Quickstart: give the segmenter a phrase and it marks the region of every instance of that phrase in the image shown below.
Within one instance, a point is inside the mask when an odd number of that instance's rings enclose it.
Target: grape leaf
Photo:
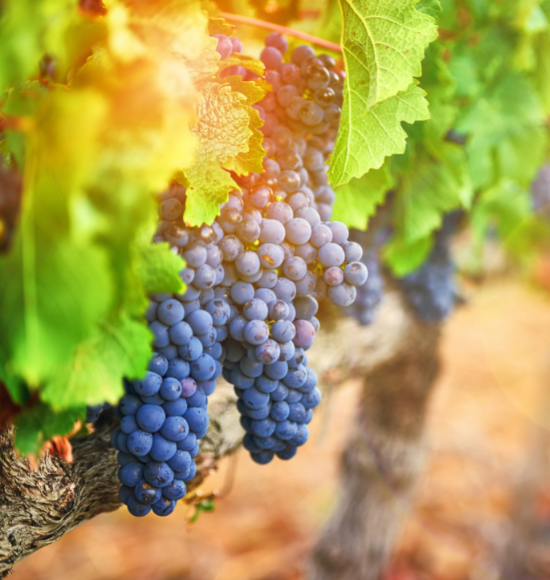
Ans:
[[[137,321],[123,315],[109,323],[99,324],[95,334],[85,341],[78,345],[71,363],[61,368],[41,392],[41,400],[49,404],[52,409],[57,410],[82,405],[92,405],[107,402],[114,404],[124,395],[122,377],[133,379],[144,377],[152,353],[151,344],[151,334],[144,321]]]
[[[466,158],[461,147],[448,143],[442,143],[438,157],[434,158],[426,152],[420,151],[414,158],[414,169],[403,176],[394,207],[394,224],[405,242],[414,242],[427,236],[441,225],[443,214],[459,207],[469,207],[473,194],[466,169]]]
[[[259,129],[261,122],[258,113],[250,106],[262,98],[264,91],[253,83],[243,81],[237,77],[229,77],[218,82],[209,82],[202,86],[202,97],[198,111],[198,121],[193,130],[199,142],[199,146],[194,165],[185,172],[188,183],[188,194],[184,219],[188,225],[194,226],[212,222],[219,213],[219,205],[227,201],[229,191],[238,187],[227,170],[231,169],[241,174],[253,171],[261,171],[261,163],[265,152],[261,145],[262,139]]]
[[[515,71],[509,71],[498,83],[491,85],[467,107],[463,108],[456,124],[456,130],[469,136],[466,146],[472,183],[475,188],[485,188],[499,182],[502,176],[516,180],[519,184],[527,186],[542,162],[547,142],[547,135],[543,127],[545,118],[544,112],[532,84],[522,74]]]
[[[175,254],[170,251],[168,243],[163,244],[147,244],[137,248],[138,254],[137,265],[141,280],[147,293],[168,292],[179,294],[184,291],[184,285],[177,272],[182,270],[185,266],[185,262],[180,256]]]
[[[191,185],[187,189],[186,209],[184,218],[187,225],[192,226],[198,226],[204,223],[211,224],[219,213],[219,206],[227,201],[230,189],[238,188],[229,172],[225,170],[208,158],[199,158],[196,163],[185,174]]]
[[[437,30],[433,18],[419,12],[415,8],[416,0],[405,0],[401,2],[395,2],[391,0],[341,0],[344,25],[342,36],[342,45],[347,74],[354,86],[363,85],[363,111],[407,89],[411,83],[413,78],[421,75],[421,63],[427,45],[437,38]]]
[[[421,62],[427,45],[436,38],[437,32],[433,18],[414,9],[415,0],[396,2],[389,0],[377,0],[373,2],[362,0],[340,0],[343,17],[342,45],[347,74],[344,85],[345,97],[339,134],[336,142],[329,176],[335,188],[347,182],[354,177],[359,178],[372,168],[379,168],[386,156],[403,151],[405,146],[405,135],[400,126],[402,120],[410,123],[428,118],[427,103],[421,99],[422,92],[413,84],[413,77],[421,75]]]
[[[401,126],[401,122],[413,123],[418,120],[429,119],[428,104],[424,97],[425,93],[414,82],[404,91],[377,104],[365,114],[358,113],[365,110],[365,102],[360,87],[355,89],[349,88],[343,109],[341,123],[331,161],[329,176],[332,183],[335,187],[349,182],[353,177],[359,178],[372,168],[381,168],[385,157],[404,152],[406,145],[406,133]],[[349,84],[353,82],[348,75],[345,82]]]
[[[224,167],[232,170],[239,175],[244,175],[253,172],[261,173],[263,170],[262,162],[266,152],[263,148],[263,135],[259,129],[263,124],[258,111],[251,106],[263,99],[265,94],[264,90],[252,82],[243,81],[241,77],[235,76],[224,79],[230,83],[233,90],[238,92],[246,97],[247,108],[247,112],[249,116],[249,128],[252,133],[249,139],[249,143],[248,150],[239,152],[237,156],[230,163],[226,163]]]
[[[429,255],[433,245],[432,237],[430,236],[410,242],[404,241],[400,235],[396,235],[384,246],[382,254],[385,263],[396,277],[402,277],[410,273],[420,267]]]
[[[86,412],[84,407],[75,406],[61,412],[56,412],[45,403],[39,403],[23,411],[23,413],[16,418],[15,423],[16,429],[14,443],[15,447],[23,454],[28,454],[32,453],[38,455],[44,443],[56,435],[64,435],[70,433],[73,429],[76,421],[84,418]]]
[[[359,179],[353,179],[348,183],[338,188],[332,219],[344,222],[349,227],[364,230],[368,222],[368,218],[375,213],[377,205],[382,203],[393,182],[387,166],[386,165],[377,170],[372,170]]]

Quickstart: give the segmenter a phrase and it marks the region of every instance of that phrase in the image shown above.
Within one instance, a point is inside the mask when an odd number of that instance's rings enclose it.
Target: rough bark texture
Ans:
[[[95,432],[84,438],[73,438],[74,462],[70,464],[56,457],[45,456],[37,470],[33,470],[28,461],[15,453],[12,446],[13,428],[0,432],[0,578],[6,577],[14,564],[24,557],[53,542],[78,525],[102,513],[113,511],[119,507],[116,452],[110,446],[110,436],[118,421],[113,415],[103,413],[96,425]],[[213,420],[208,434],[204,440],[197,461],[197,474],[188,487],[192,492],[215,467],[219,458],[234,451],[240,443],[242,432],[238,421],[234,394],[228,389],[221,388],[211,402]]]
[[[438,325],[424,325],[415,320],[399,302],[399,296],[393,293],[381,309],[376,324],[362,331],[350,319],[347,344],[339,345],[337,350],[344,358],[331,372],[337,375],[347,372],[361,373],[363,380],[363,389],[357,417],[343,455],[339,502],[331,519],[322,533],[312,556],[309,578],[313,580],[375,580],[381,577],[422,466],[424,453],[423,430],[428,400],[439,368],[438,345],[440,331]],[[331,371],[327,369],[324,377],[330,377]]]

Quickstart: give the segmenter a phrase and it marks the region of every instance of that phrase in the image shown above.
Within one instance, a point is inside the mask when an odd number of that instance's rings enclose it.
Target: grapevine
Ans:
[[[527,268],[548,238],[550,189],[548,122],[550,93],[542,71],[548,70],[550,8],[547,2],[471,6],[458,1],[324,2],[315,22],[301,22],[298,2],[283,8],[253,0],[246,15],[229,2],[51,0],[40,2],[5,0],[0,12],[0,400],[9,401],[10,412],[0,417],[18,453],[39,458],[56,447],[50,441],[93,436],[94,429],[112,421],[109,455],[118,459],[118,497],[133,516],[169,516],[202,480],[201,461],[207,435],[216,418],[211,399],[222,380],[234,387],[243,449],[260,465],[293,459],[310,438],[309,427],[329,376],[310,363],[318,335],[331,332],[342,314],[352,317],[346,324],[360,333],[384,331],[375,324],[387,292],[398,292],[414,321],[431,333],[455,311],[459,275],[452,244],[460,230],[464,252],[479,257],[489,235],[499,240],[511,258]]]

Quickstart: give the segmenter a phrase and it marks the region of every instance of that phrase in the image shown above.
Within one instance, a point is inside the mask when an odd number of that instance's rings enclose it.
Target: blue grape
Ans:
[[[187,403],[188,407],[207,407],[207,397],[202,389],[198,385],[195,391],[191,396],[186,398]]]
[[[204,409],[200,407],[189,407],[184,415],[184,418],[187,422],[191,431],[196,433],[200,433],[207,428],[209,423],[209,419],[208,415]]]
[[[264,450],[258,453],[251,453],[251,458],[257,463],[264,465],[268,463],[272,460],[274,455],[271,451]]]
[[[169,364],[167,360],[162,354],[155,353],[152,359],[150,360],[148,370],[157,374],[161,376],[164,376],[168,368]]]
[[[153,346],[159,348],[167,346],[169,343],[169,337],[168,330],[169,330],[167,326],[158,321],[154,321],[149,324],[149,328],[154,335]]]
[[[166,377],[161,386],[159,393],[164,400],[169,401],[174,401],[179,398],[182,393],[182,387],[180,381],[176,379],[171,377]]]
[[[134,455],[139,456],[143,456],[147,455],[150,451],[153,443],[153,437],[151,433],[139,430],[135,431],[129,435],[127,441],[127,445],[128,451]]]
[[[167,401],[162,404],[162,409],[163,408],[167,417],[174,416],[183,416],[183,415],[187,409],[188,404],[186,399],[182,398],[178,398],[177,400],[173,401]]]
[[[136,495],[131,495],[127,500],[126,504],[131,515],[135,517],[143,517],[147,515],[152,509],[150,505],[145,505],[139,502],[135,496]]]
[[[189,376],[190,370],[190,366],[188,362],[180,358],[173,358],[169,363],[165,374],[167,377],[171,377],[180,381],[185,378]]]
[[[151,396],[156,394],[160,389],[162,382],[162,377],[159,375],[148,370],[143,380],[139,381],[135,381],[133,386],[135,390],[139,395],[144,396]]]
[[[161,435],[166,439],[173,442],[181,441],[186,437],[189,432],[189,427],[186,421],[180,416],[171,416],[166,418],[160,430]]]
[[[185,321],[181,321],[170,328],[169,334],[169,338],[172,343],[179,346],[187,345],[191,341],[193,337],[193,330],[189,324]],[[188,315],[190,316],[195,313],[193,312]]]
[[[250,343],[254,345],[259,345],[263,343],[268,339],[269,335],[269,328],[266,323],[261,320],[250,320],[246,325],[244,329],[244,338]]]
[[[121,502],[125,505],[127,505],[128,499],[132,496],[134,495],[134,488],[129,486],[121,485],[119,489],[119,498]]]
[[[118,471],[118,477],[119,481],[123,484],[131,487],[135,486],[137,482],[143,479],[144,467],[141,463],[135,462],[133,463],[128,463],[120,467]]]
[[[150,506],[154,503],[159,500],[162,494],[160,488],[155,487],[144,479],[142,479],[135,485],[134,492],[135,496],[139,503]]]
[[[258,409],[264,407],[268,404],[270,398],[268,394],[263,393],[254,387],[245,390],[243,394],[243,400],[247,406],[253,409]]]
[[[183,320],[185,313],[184,307],[182,305],[179,301],[173,299],[169,299],[158,305],[157,314],[158,320],[167,326],[172,326]]]
[[[153,442],[149,454],[154,461],[161,462],[166,462],[174,455],[177,449],[176,444],[173,442],[168,440],[158,433],[153,434]],[[186,412],[186,415],[189,411],[189,408]]]
[[[197,337],[193,336],[187,344],[183,345],[178,348],[178,353],[182,359],[188,362],[194,361],[200,357],[203,352],[203,345]]]
[[[121,431],[126,434],[129,434],[139,429],[135,416],[129,415],[122,418],[120,425]]]
[[[203,310],[198,310],[191,313],[186,319],[186,321],[189,325],[195,334],[205,334],[211,331],[213,326],[213,322],[212,317],[207,311]]]
[[[284,401],[278,401],[272,406],[271,411],[271,416],[274,420],[278,422],[283,421],[288,418],[289,414],[289,405]]]
[[[156,487],[163,488],[170,484],[174,477],[174,472],[166,463],[162,462],[150,461],[145,467],[143,472],[145,480],[152,485]]]
[[[170,484],[162,489],[162,496],[169,500],[174,500],[176,501],[183,498],[186,494],[186,487],[183,481],[178,479],[174,479]]]

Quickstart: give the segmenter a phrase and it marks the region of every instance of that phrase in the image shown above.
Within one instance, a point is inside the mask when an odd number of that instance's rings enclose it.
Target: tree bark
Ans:
[[[118,497],[118,489],[116,452],[110,447],[110,436],[119,421],[110,413],[102,413],[93,433],[86,437],[72,439],[74,463],[68,463],[58,457],[47,454],[42,460],[38,469],[34,470],[26,459],[17,455],[12,446],[13,428],[0,432],[0,578],[5,578],[15,563],[39,549],[54,542],[76,526],[100,514],[118,509],[121,504]],[[210,406],[212,418],[209,431],[201,446],[201,452],[197,457],[197,474],[187,487],[192,492],[216,467],[217,461],[223,456],[232,452],[239,446],[243,433],[238,421],[235,396],[229,389],[221,388],[212,398]]]
[[[362,373],[363,387],[359,408],[349,441],[343,453],[339,502],[331,519],[322,533],[312,555],[309,580],[375,580],[381,577],[422,466],[424,453],[423,434],[427,405],[439,368],[438,346],[440,334],[439,325],[422,324],[409,313],[396,293],[392,293],[390,303],[384,303],[373,326],[364,330],[351,328],[352,321],[348,321],[350,339],[376,352],[347,355],[341,364],[351,366],[351,372]]]

